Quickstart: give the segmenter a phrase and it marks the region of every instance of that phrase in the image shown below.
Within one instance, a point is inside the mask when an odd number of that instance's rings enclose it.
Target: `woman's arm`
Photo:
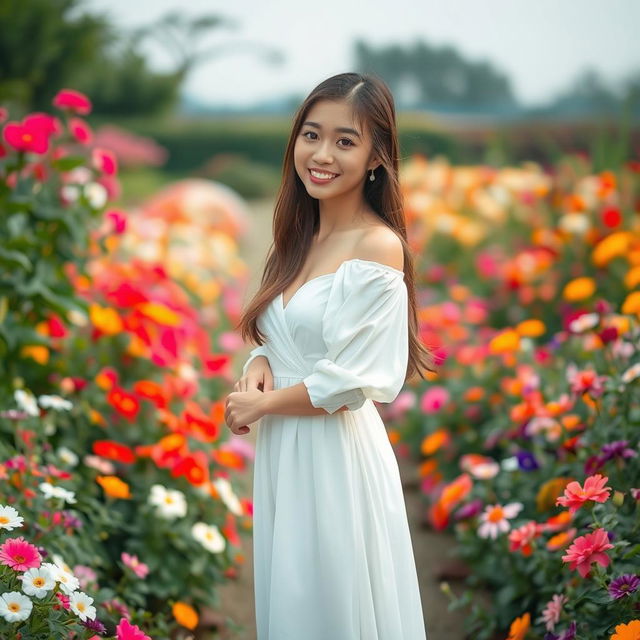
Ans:
[[[264,393],[264,414],[299,415],[331,415],[323,408],[316,408],[311,403],[307,388],[303,382],[301,382],[292,386],[268,391]],[[343,411],[348,410],[345,405],[336,411]]]

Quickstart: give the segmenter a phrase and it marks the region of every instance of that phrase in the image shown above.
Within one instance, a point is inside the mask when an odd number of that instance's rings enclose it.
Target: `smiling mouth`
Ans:
[[[341,174],[337,174],[330,172],[322,171],[318,171],[314,169],[309,169],[309,172],[312,177],[317,180],[328,180],[332,179],[336,177]],[[330,176],[327,178],[321,178],[317,176],[313,175],[312,171],[328,176]]]

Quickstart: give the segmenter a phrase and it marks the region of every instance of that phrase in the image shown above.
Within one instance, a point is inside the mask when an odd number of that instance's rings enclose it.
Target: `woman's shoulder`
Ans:
[[[354,250],[354,258],[371,263],[376,263],[390,267],[398,271],[404,271],[404,251],[402,241],[395,231],[383,224],[378,224],[369,227],[363,231]]]

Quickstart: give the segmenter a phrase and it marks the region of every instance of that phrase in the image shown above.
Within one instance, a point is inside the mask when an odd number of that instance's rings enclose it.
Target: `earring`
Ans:
[[[370,181],[374,181],[375,179],[374,171],[372,168],[371,171],[369,178]]]

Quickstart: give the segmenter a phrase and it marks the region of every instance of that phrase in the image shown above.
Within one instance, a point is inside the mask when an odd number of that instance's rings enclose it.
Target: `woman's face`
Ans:
[[[302,124],[294,145],[294,163],[296,171],[311,196],[318,199],[333,198],[356,189],[361,192],[369,167],[376,169],[377,163],[370,158],[372,145],[369,133],[362,130],[355,124],[351,107],[343,101],[320,100],[312,106]],[[317,179],[311,175],[311,168],[336,176],[327,180],[325,175]]]

